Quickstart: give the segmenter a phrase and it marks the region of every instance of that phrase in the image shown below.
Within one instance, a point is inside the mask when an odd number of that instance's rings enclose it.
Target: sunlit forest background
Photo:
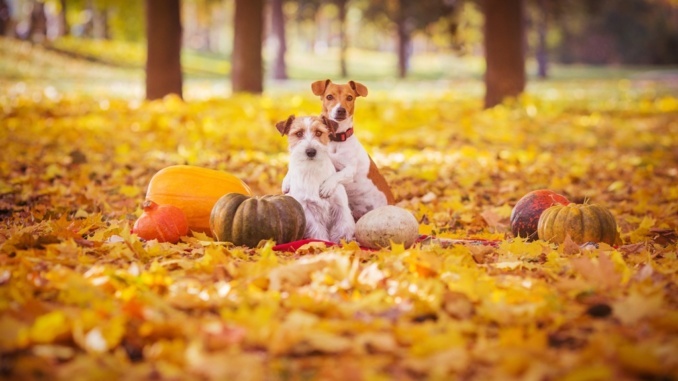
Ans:
[[[678,1],[667,0],[0,0],[0,380],[405,380],[678,380]],[[186,172],[208,169],[245,183],[255,196],[278,195],[289,164],[288,145],[274,125],[292,115],[320,115],[321,103],[309,84],[326,78],[338,83],[358,81],[370,90],[355,101],[354,132],[390,186],[397,206],[417,218],[419,242],[370,250],[354,242],[279,247],[278,242],[263,240],[255,247],[220,241],[210,232],[192,230],[174,243],[142,238],[132,227],[141,217],[152,179],[167,166],[188,165]],[[605,223],[614,242],[577,242],[568,234],[561,243],[535,234],[522,238],[513,227],[512,214],[521,199],[534,190],[551,190],[579,207],[607,210],[617,224]],[[189,200],[212,181],[175,179],[172,190]]]
[[[263,15],[254,21],[261,24],[263,65],[265,89],[303,88],[308,81],[320,78],[371,80],[378,87],[389,89],[398,86],[399,80],[438,82],[431,90],[467,86],[473,92],[484,74],[483,16],[479,1],[365,1],[361,0],[313,1],[272,0],[263,3]],[[143,1],[107,1],[103,0],[59,1],[3,0],[0,6],[0,30],[9,40],[3,40],[2,82],[46,78],[56,90],[74,88],[111,90],[125,96],[142,97],[147,35]],[[524,3],[524,53],[529,84],[545,78],[560,82],[591,77],[622,78],[659,75],[661,69],[678,63],[678,16],[674,2],[667,0],[597,1],[531,0]],[[147,11],[151,16],[168,7],[181,7],[181,64],[188,100],[230,95],[233,54],[235,5],[233,1],[195,1],[147,3]],[[75,59],[106,65],[106,78],[82,78],[82,73],[66,64],[52,65],[52,56],[62,60]],[[38,54],[29,54],[30,45]]]

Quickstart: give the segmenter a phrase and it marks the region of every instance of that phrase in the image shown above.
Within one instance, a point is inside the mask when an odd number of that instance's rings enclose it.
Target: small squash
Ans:
[[[566,205],[570,203],[567,198],[553,191],[546,189],[540,189],[528,193],[521,198],[516,204],[512,210],[510,217],[510,224],[513,236],[526,238],[532,240],[537,238],[538,221],[543,211],[554,205]]]
[[[238,193],[251,196],[251,191],[245,183],[234,175],[225,172],[193,166],[183,165],[176,165],[167,167],[159,171],[151,178],[145,199],[161,204],[174,205],[183,211],[187,219],[190,230],[211,234],[209,221],[211,212],[214,205],[221,196],[228,193]]]
[[[387,205],[372,210],[364,215],[357,221],[355,233],[356,239],[360,245],[368,248],[377,249],[388,247],[393,243],[402,244],[407,248],[413,245],[419,236],[418,229],[418,221],[410,212],[402,208],[392,205]]]
[[[186,236],[189,232],[187,221],[183,212],[177,207],[170,205],[160,205],[147,199],[142,205],[143,213],[137,220],[133,227],[132,232],[136,234],[141,238],[148,240],[156,239],[160,242],[166,242],[177,243],[182,236]]]
[[[231,242],[236,245],[242,245],[255,248],[261,240],[271,239],[280,244],[292,242],[303,238],[306,225],[304,210],[300,203],[290,196],[282,195],[268,195],[261,197],[253,197],[236,193],[230,193],[221,197],[214,206],[211,213],[210,224],[214,237],[221,241]]]
[[[619,239],[616,221],[611,212],[602,206],[594,204],[570,204],[568,205],[556,205],[549,208],[544,211],[541,216],[538,223],[538,235],[540,239],[556,243],[562,243],[568,234],[575,243],[582,244],[588,242],[604,242],[613,246]]]

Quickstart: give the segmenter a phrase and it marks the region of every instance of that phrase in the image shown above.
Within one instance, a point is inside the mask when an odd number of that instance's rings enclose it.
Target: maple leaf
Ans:
[[[564,241],[561,245],[562,252],[567,255],[577,254],[581,251],[581,247],[573,241],[569,235],[567,235]]]
[[[348,274],[349,262],[348,258],[339,255],[334,253],[325,253],[314,257],[301,259],[296,263],[286,265],[275,269],[269,274],[270,284],[270,289],[276,291],[281,290],[283,285],[290,287],[298,287],[302,285],[307,284],[311,281],[311,275],[315,272],[327,268],[331,268],[336,269],[339,273],[344,275]]]
[[[507,226],[506,217],[501,217],[498,213],[491,209],[487,209],[480,214],[490,228],[497,230],[505,230]]]
[[[622,279],[622,275],[615,270],[615,266],[608,254],[601,252],[596,259],[585,257],[571,259],[572,265],[583,278],[596,287],[603,289],[609,289],[620,286]]]
[[[613,310],[614,316],[618,318],[624,325],[632,326],[636,324],[642,319],[652,317],[661,313],[661,308],[663,305],[663,296],[659,294],[646,295],[634,289],[632,289],[628,296],[613,303]]]
[[[32,341],[38,343],[50,343],[59,338],[71,332],[71,325],[67,316],[61,311],[54,311],[38,317],[31,327],[29,332],[29,336]]]

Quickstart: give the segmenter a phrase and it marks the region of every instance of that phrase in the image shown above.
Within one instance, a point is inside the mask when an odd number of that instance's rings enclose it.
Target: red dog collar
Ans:
[[[347,140],[348,138],[352,136],[354,131],[352,127],[345,132],[339,133],[335,133],[334,135],[330,135],[330,140],[332,141],[339,142],[343,142]]]

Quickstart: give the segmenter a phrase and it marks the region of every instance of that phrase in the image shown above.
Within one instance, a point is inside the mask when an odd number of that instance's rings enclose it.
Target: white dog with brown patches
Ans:
[[[337,123],[322,117],[304,117],[296,118],[292,115],[286,120],[276,124],[277,130],[283,135],[287,135],[290,155],[288,172],[283,183],[283,191],[287,185],[287,194],[295,198],[302,206],[305,212],[306,224],[304,238],[311,238],[334,242],[338,242],[344,239],[348,241],[353,240],[355,229],[355,222],[352,216],[346,191],[343,185],[339,184],[327,193],[325,197],[321,197],[321,185],[330,177],[336,173],[335,167],[332,162],[329,151],[330,136],[336,131]]]
[[[394,204],[394,197],[387,182],[365,149],[354,134],[354,123],[353,119],[356,97],[366,97],[368,93],[367,87],[358,82],[350,81],[346,84],[335,84],[328,79],[320,81],[313,82],[311,86],[313,93],[321,97],[322,103],[322,116],[339,123],[329,145],[330,156],[337,172],[326,180],[320,187],[320,197],[328,197],[339,184],[343,184],[348,195],[350,208],[353,216],[356,221],[366,213],[381,206]]]

